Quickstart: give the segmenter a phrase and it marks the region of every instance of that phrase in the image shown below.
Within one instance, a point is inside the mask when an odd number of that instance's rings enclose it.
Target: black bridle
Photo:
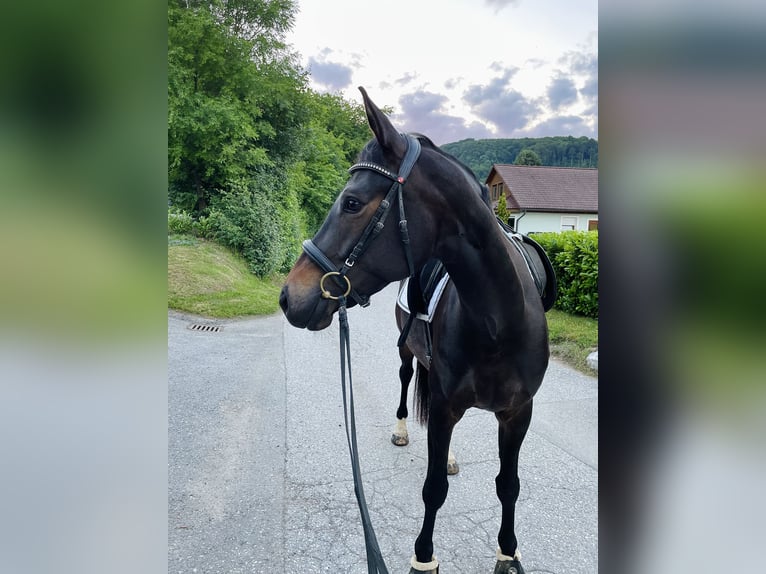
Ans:
[[[388,192],[379,205],[354,248],[338,269],[332,262],[312,240],[304,240],[303,249],[307,255],[325,274],[319,282],[323,298],[341,299],[332,295],[324,286],[324,281],[331,276],[340,288],[346,288],[346,292],[341,297],[349,296],[365,308],[369,303],[369,296],[359,294],[352,286],[347,274],[383,229],[385,225],[385,221],[393,205],[394,201],[398,201],[400,218],[399,228],[410,275],[414,274],[414,269],[403,199],[403,188],[420,154],[421,147],[417,138],[407,134],[402,134],[408,145],[399,169],[399,174],[395,174],[380,165],[370,162],[359,162],[347,170],[351,173],[362,170],[373,171],[393,181]]]
[[[340,268],[336,267],[312,240],[303,241],[303,248],[308,257],[325,273],[320,280],[320,288],[323,298],[337,300],[339,304],[341,378],[345,425],[355,487],[355,493],[360,511],[365,539],[368,569],[368,574],[388,574],[370,518],[363,490],[356,433],[350,353],[350,343],[346,304],[348,295],[363,307],[369,306],[369,297],[358,293],[352,286],[347,274],[383,229],[394,200],[398,200],[400,220],[399,228],[410,276],[414,276],[414,266],[403,200],[403,188],[420,154],[421,146],[416,137],[402,134],[407,144],[406,152],[396,175],[380,165],[369,162],[360,162],[349,168],[349,174],[363,169],[373,171],[392,180],[393,184],[380,204],[357,243]],[[325,280],[331,277],[345,292],[337,296],[332,295],[325,287]],[[346,386],[346,370],[348,370],[348,394]]]

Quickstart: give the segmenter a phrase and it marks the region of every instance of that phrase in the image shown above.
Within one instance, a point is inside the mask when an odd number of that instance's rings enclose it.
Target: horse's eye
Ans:
[[[349,197],[344,200],[343,205],[343,210],[348,213],[358,213],[362,207],[362,203],[353,197]]]

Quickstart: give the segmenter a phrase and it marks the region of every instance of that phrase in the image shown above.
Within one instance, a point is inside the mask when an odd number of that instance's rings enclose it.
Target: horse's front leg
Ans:
[[[401,386],[400,402],[396,414],[397,420],[391,438],[391,442],[397,446],[404,446],[409,443],[408,432],[406,422],[408,415],[407,402],[408,388],[414,374],[413,361],[414,356],[412,352],[405,344],[399,348],[399,353],[401,361],[401,365],[399,371],[399,375]]]
[[[499,425],[498,435],[499,439],[500,471],[496,479],[496,491],[502,505],[502,519],[498,539],[499,547],[497,551],[497,559],[494,574],[525,574],[520,562],[521,558],[515,533],[515,507],[520,489],[520,484],[518,476],[518,466],[519,452],[531,421],[532,407],[532,399],[510,412],[496,413]]]
[[[421,531],[415,542],[415,555],[412,560],[410,574],[420,574],[425,571],[434,574],[438,573],[438,564],[433,553],[433,534],[437,512],[441,507],[446,499],[448,488],[447,468],[449,447],[454,426],[459,418],[454,416],[443,401],[432,400],[429,411],[429,417],[427,430],[428,454],[428,468],[422,494],[425,510]]]

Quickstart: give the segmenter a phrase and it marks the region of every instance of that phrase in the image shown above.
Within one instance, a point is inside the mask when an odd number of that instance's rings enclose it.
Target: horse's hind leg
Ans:
[[[515,533],[515,506],[519,495],[520,485],[518,474],[518,464],[519,452],[530,423],[532,411],[532,399],[510,412],[496,413],[499,424],[498,435],[499,439],[500,471],[496,479],[496,491],[502,505],[502,519],[498,539],[499,547],[497,553],[497,561],[494,574],[525,574],[520,562],[521,558]]]
[[[408,432],[406,422],[408,416],[407,401],[408,388],[414,374],[413,361],[414,356],[410,349],[404,344],[399,349],[399,353],[401,361],[401,365],[399,371],[399,376],[401,384],[401,389],[400,402],[396,413],[397,421],[392,434],[391,441],[394,445],[400,446],[404,446],[409,443]]]

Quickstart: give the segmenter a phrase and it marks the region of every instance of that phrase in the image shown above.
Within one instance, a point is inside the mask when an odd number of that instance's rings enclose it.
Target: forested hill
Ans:
[[[524,149],[532,150],[537,154],[544,166],[574,167],[598,167],[598,141],[592,138],[567,136],[558,136],[554,137],[506,139],[467,139],[440,146],[446,152],[454,156],[471,168],[482,183],[486,178],[493,164],[498,163],[513,164],[519,152]]]

